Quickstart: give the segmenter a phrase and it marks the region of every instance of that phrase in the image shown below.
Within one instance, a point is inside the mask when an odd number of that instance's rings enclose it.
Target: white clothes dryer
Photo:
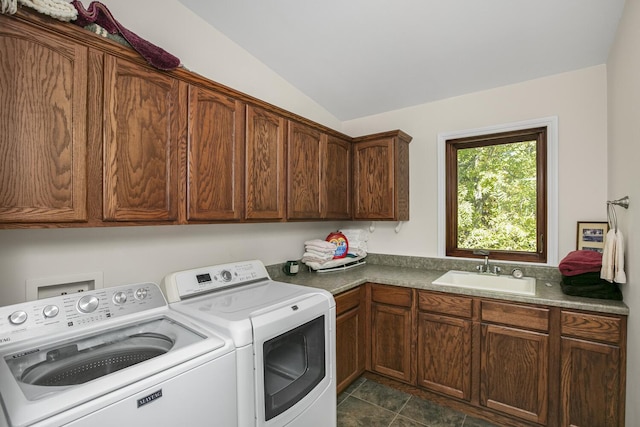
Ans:
[[[294,285],[271,280],[262,262],[254,260],[205,267],[173,273],[165,277],[161,285],[173,309],[193,317],[204,325],[232,338],[236,347],[238,388],[238,425],[242,427],[336,427],[335,340],[335,301],[329,292],[319,289]]]

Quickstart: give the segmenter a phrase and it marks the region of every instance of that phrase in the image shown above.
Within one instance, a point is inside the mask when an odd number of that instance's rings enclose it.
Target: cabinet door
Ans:
[[[242,182],[244,171],[244,106],[241,102],[209,90],[194,86],[189,86],[189,111],[187,205],[188,220],[237,220],[242,218],[243,198]]]
[[[83,221],[87,219],[86,149],[87,145],[87,48],[8,17],[0,16],[0,141],[0,222],[64,222]]]
[[[333,136],[328,136],[327,138],[325,159],[323,169],[323,182],[324,186],[323,199],[323,206],[324,208],[323,217],[329,219],[349,219],[351,216],[351,174],[350,170],[351,158],[351,143]]]
[[[180,134],[186,129],[186,85],[169,76],[125,60],[106,55],[105,60],[104,91],[104,190],[103,199],[104,219],[110,221],[171,221],[177,219],[178,185],[178,146]]]
[[[245,214],[247,219],[285,219],[285,166],[285,119],[271,112],[252,106],[247,106],[246,131],[245,194],[246,199]]]
[[[371,308],[372,334],[371,362],[373,371],[408,383],[412,382],[411,368],[412,364],[411,349],[412,335],[411,308],[374,303]]]
[[[548,403],[548,370],[549,364],[548,335],[540,333],[488,324],[482,324],[481,361],[481,378],[480,401],[481,405],[530,421],[545,425],[547,421]]]
[[[394,159],[393,138],[384,138],[384,139],[369,141],[355,144],[354,149],[353,171],[354,177],[354,219],[394,219]]]
[[[287,183],[288,193],[287,198],[288,202],[287,217],[291,219],[318,219],[322,217],[321,193],[323,180],[321,175],[325,146],[326,135],[316,129],[294,122],[289,122],[288,143],[288,178]]]
[[[421,312],[418,316],[417,359],[418,385],[434,391],[440,392],[461,399],[471,401],[471,348],[472,330],[471,321],[453,317],[430,314]]]
[[[610,345],[563,337],[561,353],[562,364],[561,373],[561,426],[590,427],[618,427],[622,426],[619,412],[620,352],[619,347]]]
[[[365,325],[365,309],[362,303],[363,287],[355,289],[336,296],[336,309],[337,313],[336,324],[336,361],[337,383],[337,393],[341,392],[365,371]]]

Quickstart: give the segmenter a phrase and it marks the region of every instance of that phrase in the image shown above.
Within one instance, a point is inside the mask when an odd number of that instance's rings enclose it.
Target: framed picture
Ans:
[[[590,250],[603,253],[605,238],[608,231],[608,222],[577,222],[577,250]]]

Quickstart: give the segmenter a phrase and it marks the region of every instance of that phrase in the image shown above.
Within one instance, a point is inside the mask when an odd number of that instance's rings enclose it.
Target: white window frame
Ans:
[[[444,132],[438,133],[437,151],[438,159],[438,253],[438,257],[445,258],[458,258],[456,257],[446,257],[446,186],[445,149],[447,140],[541,127],[547,127],[547,230],[545,234],[547,249],[547,260],[545,265],[554,266],[558,265],[558,160],[558,116],[551,116],[542,118],[466,130]],[[534,265],[542,265],[538,263],[530,263]]]

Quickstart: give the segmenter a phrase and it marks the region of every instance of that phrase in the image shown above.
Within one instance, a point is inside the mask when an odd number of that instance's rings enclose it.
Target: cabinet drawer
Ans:
[[[490,322],[529,329],[548,332],[549,328],[549,309],[512,304],[508,304],[489,301],[481,301],[481,320],[484,322]]]
[[[587,339],[603,341],[611,343],[619,343],[621,338],[622,324],[623,319],[617,317],[613,317],[567,311],[562,311],[561,316],[561,334]]]
[[[336,315],[339,315],[347,311],[359,306],[361,301],[361,288],[357,286],[357,288],[341,293],[335,297],[336,305]]]
[[[373,302],[388,304],[396,306],[411,307],[412,303],[412,289],[394,286],[378,285],[371,285],[371,298]]]
[[[473,299],[469,297],[451,295],[435,292],[419,291],[418,302],[420,310],[466,318],[471,318],[473,313]]]

